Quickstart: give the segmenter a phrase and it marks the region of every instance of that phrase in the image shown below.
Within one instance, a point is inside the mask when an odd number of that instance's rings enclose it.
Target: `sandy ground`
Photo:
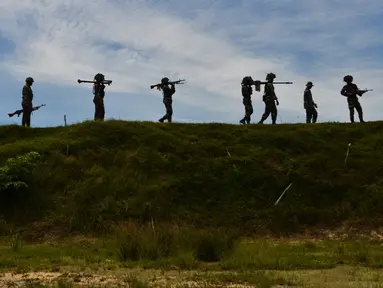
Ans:
[[[135,279],[148,283],[149,287],[175,287],[179,288],[188,287],[225,287],[240,288],[257,287],[255,284],[235,283],[231,281],[222,282],[222,274],[230,275],[230,272],[177,271],[126,269],[123,270],[111,271],[98,274],[84,273],[61,273],[39,272],[16,274],[8,273],[0,274],[0,287],[27,287],[28,282],[33,281],[48,285],[55,285],[60,279],[65,283],[72,283],[74,287],[140,287],[142,286],[132,285]],[[335,269],[295,271],[267,272],[278,278],[290,281],[289,285],[261,286],[258,287],[304,287],[338,288],[342,287],[357,288],[370,287],[375,288],[383,288],[383,270],[341,266]],[[60,285],[51,287],[72,287]]]

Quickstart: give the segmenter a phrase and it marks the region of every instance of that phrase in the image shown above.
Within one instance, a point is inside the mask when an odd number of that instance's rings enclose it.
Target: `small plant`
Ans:
[[[10,242],[11,250],[14,252],[18,252],[21,248],[22,245],[20,237],[18,235],[14,235],[11,239],[11,244]]]
[[[220,261],[225,255],[233,250],[235,241],[235,237],[232,235],[218,231],[202,231],[197,237],[195,245],[195,258],[198,260],[208,262],[213,262]]]
[[[72,288],[74,286],[72,281],[71,281],[64,279],[60,279],[56,282],[56,286],[54,287],[61,288]]]
[[[129,261],[127,260],[137,261],[143,259],[155,261],[159,259],[168,257],[175,253],[177,249],[178,240],[172,228],[163,227],[159,227],[158,231],[154,232],[151,227],[145,226],[140,229],[136,227],[124,232],[121,238],[118,249],[118,254],[121,261]]]
[[[142,281],[132,274],[129,274],[129,275],[125,277],[124,282],[129,285],[127,286],[130,288],[147,288],[150,286],[147,283]]]

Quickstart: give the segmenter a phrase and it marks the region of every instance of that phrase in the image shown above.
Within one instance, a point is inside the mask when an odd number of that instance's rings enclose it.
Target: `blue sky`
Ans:
[[[243,76],[250,75],[255,79],[264,80],[267,71],[277,74],[276,81],[293,81],[294,85],[275,85],[280,102],[278,123],[304,122],[303,91],[307,81],[314,81],[313,96],[319,107],[319,122],[334,121],[348,122],[347,100],[339,94],[344,74],[352,74],[359,88],[374,88],[373,92],[364,95],[361,100],[367,122],[383,119],[383,99],[378,92],[383,90],[383,41],[381,35],[383,20],[383,1],[371,0],[321,0],[231,0],[84,0],[80,1],[66,0],[45,1],[39,0],[2,0],[0,4],[0,84],[2,88],[0,112],[0,124],[20,124],[21,118],[6,116],[21,106],[21,90],[26,77],[34,76],[34,105],[48,104],[33,114],[32,126],[39,127],[62,125],[65,113],[70,124],[93,119],[92,87],[88,84],[77,84],[77,78],[90,79],[99,71],[115,82],[106,90],[106,119],[157,121],[165,112],[160,92],[149,89],[149,85],[157,83],[164,76],[174,79],[186,78],[187,84],[176,86],[177,92],[174,96],[174,122],[216,122],[237,123],[244,115],[240,85]],[[254,113],[251,121],[258,122],[263,111],[262,93],[256,92],[253,96]]]

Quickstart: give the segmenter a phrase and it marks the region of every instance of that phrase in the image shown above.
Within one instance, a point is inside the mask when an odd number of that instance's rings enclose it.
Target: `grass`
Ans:
[[[232,247],[226,246],[221,257],[213,263],[211,258],[200,258],[196,252],[200,249],[196,240],[197,246],[189,246],[182,242],[174,243],[172,247],[172,253],[162,255],[158,252],[154,252],[157,248],[161,251],[161,246],[154,247],[149,241],[140,244],[140,248],[133,257],[121,257],[121,249],[128,243],[121,243],[119,239],[112,239],[97,239],[90,241],[67,240],[63,242],[36,244],[24,244],[19,250],[15,251],[10,243],[4,243],[0,248],[0,270],[7,271],[17,269],[22,272],[27,271],[60,271],[66,267],[76,267],[81,270],[89,269],[94,270],[101,269],[108,270],[139,267],[147,269],[169,269],[190,270],[197,269],[227,271],[287,270],[306,269],[330,269],[340,265],[361,266],[379,269],[383,267],[383,250],[380,242],[364,240],[327,240],[308,244],[304,242],[295,244],[282,240],[267,241],[263,239],[257,239],[250,242],[238,239]]]
[[[66,127],[28,129],[16,126],[1,126],[0,132],[0,271],[24,273],[35,271],[54,273],[55,281],[33,277],[24,283],[28,287],[73,287],[89,278],[94,285],[112,286],[99,278],[93,279],[96,274],[129,287],[158,287],[165,283],[172,283],[178,287],[186,287],[187,283],[197,283],[199,287],[223,287],[230,283],[271,287],[278,285],[305,287],[341,287],[342,280],[349,287],[380,287],[381,276],[377,276],[383,267],[383,250],[380,242],[352,236],[378,229],[383,222],[383,183],[382,122],[359,124],[338,124],[250,125],[244,126],[221,124],[168,124],[114,121],[88,122]],[[351,229],[348,239],[324,240],[325,229],[336,230],[341,234]],[[289,241],[308,232],[322,241]],[[291,183],[291,186],[277,206],[273,204]],[[353,143],[346,163],[345,154],[349,143]],[[318,271],[325,273],[324,281]]]
[[[380,148],[383,138],[381,122],[360,124],[276,125],[256,125],[244,126],[221,124],[174,124],[168,125],[140,122],[107,121],[103,123],[88,122],[66,127],[24,129],[17,126],[0,126],[0,166],[5,164],[7,160],[31,152],[38,152],[41,158],[29,175],[19,169],[17,176],[29,187],[0,192],[0,210],[3,214],[0,220],[0,233],[7,234],[4,229],[24,228],[25,235],[38,238],[48,231],[67,235],[75,233],[108,233],[110,225],[129,219],[146,223],[152,221],[166,223],[175,222],[196,227],[221,227],[240,230],[242,234],[265,234],[286,235],[300,232],[310,228],[339,226],[348,221],[370,228],[383,223],[383,181],[382,166],[383,154]],[[291,187],[278,205],[273,205],[282,192],[292,182]],[[353,143],[346,165],[344,161],[348,143]],[[69,156],[66,155],[66,130],[69,138]]]
[[[219,262],[211,263],[196,261],[196,266],[186,268],[177,266],[176,258],[160,259],[153,261],[146,260],[122,262],[117,253],[119,243],[114,239],[83,242],[73,239],[67,239],[64,243],[33,245],[26,245],[16,253],[10,247],[2,245],[0,251],[0,261],[2,268],[0,275],[0,288],[2,283],[1,273],[12,270],[17,276],[7,276],[13,279],[28,281],[25,287],[75,287],[80,284],[89,284],[85,287],[115,287],[111,283],[121,285],[117,287],[176,287],[190,287],[191,283],[198,284],[198,287],[225,287],[230,284],[243,285],[242,287],[275,287],[279,285],[298,287],[364,287],[382,287],[382,268],[383,250],[380,243],[364,241],[322,241],[314,244],[305,242],[292,244],[283,240],[266,241],[262,240],[249,241],[241,241],[234,247],[232,252]],[[9,266],[9,259],[13,259],[15,265]]]

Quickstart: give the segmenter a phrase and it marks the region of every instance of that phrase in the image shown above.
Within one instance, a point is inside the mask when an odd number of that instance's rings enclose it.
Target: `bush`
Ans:
[[[8,159],[3,167],[0,167],[0,192],[10,190],[16,190],[24,188],[28,188],[28,177],[32,175],[33,171],[36,167],[38,162],[41,158],[40,154],[36,152],[31,152],[21,156],[16,156],[18,157]]]
[[[218,261],[232,252],[236,238],[233,234],[215,229],[209,230],[197,230],[193,228],[177,228],[169,226],[161,225],[154,230],[149,226],[144,226],[139,229],[139,226],[130,224],[122,233],[118,247],[118,254],[121,261],[155,260],[173,257],[183,259],[187,256],[192,256],[186,260],[191,263],[195,260],[209,262],[213,262]]]
[[[235,241],[235,237],[230,233],[226,233],[219,231],[214,231],[209,230],[200,232],[196,239],[194,255],[197,260],[208,262],[214,262],[219,261],[225,256],[232,252],[234,247]]]
[[[158,227],[155,232],[150,226],[145,226],[139,227],[131,224],[127,230],[123,231],[119,241],[118,250],[118,254],[121,261],[156,260],[178,254],[178,240],[175,231],[166,227]]]
[[[19,214],[18,211],[23,209],[26,206],[30,208],[33,195],[26,193],[29,189],[32,182],[32,174],[42,158],[38,152],[31,152],[24,155],[8,159],[3,167],[0,167],[0,213],[7,219],[13,218]],[[27,213],[21,213],[21,217],[25,217]]]

